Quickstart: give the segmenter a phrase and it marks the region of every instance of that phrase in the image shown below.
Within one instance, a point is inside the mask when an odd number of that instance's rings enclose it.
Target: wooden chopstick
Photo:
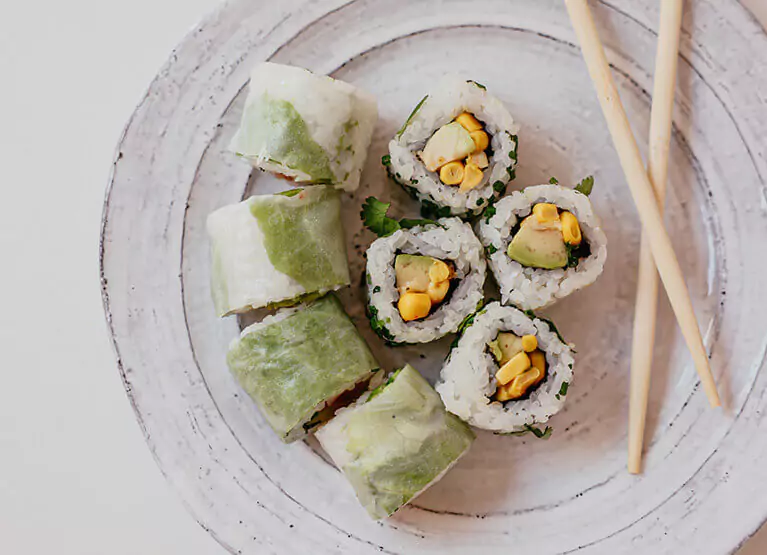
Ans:
[[[646,236],[643,232],[641,240],[632,348],[628,440],[628,469],[631,474],[641,473],[643,442],[652,364],[657,307],[658,277]],[[661,212],[665,203],[668,164],[679,49],[679,42],[684,0],[660,0],[660,26],[656,58],[649,139],[648,172]]]
[[[591,78],[594,83],[601,106],[642,224],[657,268],[685,340],[690,351],[705,392],[712,407],[721,406],[714,379],[709,366],[708,359],[682,272],[663,224],[663,220],[654,193],[615,84],[589,7],[586,0],[564,0],[583,53]]]

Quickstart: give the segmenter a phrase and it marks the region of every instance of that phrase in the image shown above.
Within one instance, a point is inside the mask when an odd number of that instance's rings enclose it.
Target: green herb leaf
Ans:
[[[483,214],[486,223],[489,223],[489,220],[495,215],[497,210],[494,204],[495,203],[491,203],[485,210]]]
[[[415,107],[405,122],[401,129],[397,132],[397,137],[400,137],[404,132],[410,123],[424,103],[427,99],[429,95],[425,95],[419,102]]]
[[[474,85],[483,90],[487,90],[486,86],[483,85],[477,82],[472,80],[469,80],[466,82],[470,83],[474,84]]]
[[[569,387],[569,383],[567,382],[563,382],[560,389],[557,395],[566,396]]]
[[[365,402],[369,402],[370,401],[381,393],[382,393],[385,388],[389,385],[394,382],[397,376],[398,376],[402,369],[398,369],[390,375],[386,381],[374,389],[371,393],[368,398]]]
[[[490,256],[494,254],[498,251],[498,248],[496,247],[492,244],[486,246],[485,249],[487,255]]]
[[[387,217],[386,214],[391,204],[382,202],[371,196],[366,199],[360,214],[365,226],[380,237],[389,236],[401,228],[400,223],[394,219]]]
[[[563,337],[557,328],[553,321],[537,315],[531,310],[526,310],[525,314],[532,319],[537,319],[545,323],[549,326],[550,330],[555,333],[562,343],[567,344],[566,340]]]
[[[494,191],[501,194],[501,195],[505,193],[507,186],[506,184],[499,180],[494,183],[493,186]]]
[[[587,241],[582,240],[580,244],[576,246],[565,243],[568,256],[568,262],[567,267],[572,268],[576,267],[582,258],[588,258],[591,253],[590,247]]]
[[[555,185],[559,184],[558,179],[552,176],[549,181],[550,184],[554,184]]]
[[[383,165],[386,166],[390,166],[391,164],[391,155],[387,154],[383,156],[381,160]]]
[[[405,229],[409,229],[417,226],[430,225],[436,225],[445,228],[445,226],[434,220],[428,219],[408,219],[404,218],[399,221],[401,228]]]
[[[586,176],[575,188],[575,190],[587,196],[591,194],[594,184],[594,176]]]
[[[442,207],[438,206],[437,204],[428,200],[421,200],[421,214],[424,218],[437,219],[451,216],[451,211],[449,206]]]
[[[537,427],[525,424],[525,430],[514,432],[509,433],[508,435],[518,436],[522,436],[528,433],[533,433],[537,439],[548,439],[552,434],[554,429],[549,426],[546,426],[545,430],[541,430]]]
[[[370,321],[371,327],[375,333],[391,344],[395,344],[394,337],[385,325],[383,321],[378,318],[378,311],[376,307],[368,304],[367,308],[368,316]]]

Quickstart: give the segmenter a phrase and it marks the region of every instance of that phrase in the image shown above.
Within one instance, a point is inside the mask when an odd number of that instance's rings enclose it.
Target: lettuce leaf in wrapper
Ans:
[[[303,309],[289,310],[274,318],[246,328],[230,347],[227,360],[230,369],[242,387],[258,405],[268,422],[284,442],[292,442],[304,436],[307,431],[304,427],[322,407],[346,391],[371,379],[380,368],[368,347],[334,295],[328,295]]]
[[[360,501],[372,517],[378,519],[388,517],[440,478],[468,449],[475,437],[470,428],[457,417],[446,411],[439,396],[422,376],[410,366],[406,366],[364,402],[339,412],[336,417],[318,432],[317,436],[324,448],[351,483]]]

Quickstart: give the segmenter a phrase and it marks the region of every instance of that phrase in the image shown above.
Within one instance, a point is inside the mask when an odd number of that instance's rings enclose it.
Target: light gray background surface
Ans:
[[[121,384],[106,333],[99,292],[97,250],[102,200],[114,148],[124,125],[157,70],[189,29],[217,4],[219,0],[135,0],[131,2],[32,0],[0,3],[0,215],[0,417],[0,554],[223,554],[223,549],[186,513],[180,499],[169,489],[146,447]],[[767,528],[763,530],[741,550],[740,555],[767,554]],[[763,23],[767,25],[767,0],[742,0]]]

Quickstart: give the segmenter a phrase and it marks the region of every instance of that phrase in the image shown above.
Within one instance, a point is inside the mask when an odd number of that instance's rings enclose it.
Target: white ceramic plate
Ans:
[[[688,3],[683,35],[668,202],[669,226],[694,302],[726,408],[709,409],[668,306],[662,300],[648,431],[650,439],[644,477],[630,476],[625,470],[629,347],[639,232],[638,221],[562,2],[519,0],[357,0],[282,0],[278,2],[229,1],[186,38],[157,77],[127,127],[118,152],[104,211],[102,262],[105,308],[126,389],[157,462],[202,525],[233,553],[481,553],[497,549],[504,553],[724,553],[735,549],[767,516],[767,374],[764,370],[767,333],[767,38],[745,10],[733,1],[703,0]],[[473,449],[445,479],[387,522],[373,523],[358,505],[348,485],[312,441],[282,446],[226,369],[224,354],[242,322],[215,319],[208,289],[209,264],[204,222],[208,212],[252,193],[272,191],[284,185],[251,169],[224,150],[239,118],[250,67],[265,59],[303,66],[356,84],[377,95],[381,114],[360,191],[343,200],[353,275],[361,277],[364,249],[371,239],[357,220],[361,200],[370,193],[392,199],[399,214],[412,213],[414,205],[386,179],[379,160],[391,135],[440,75],[453,71],[480,82],[507,104],[522,126],[517,188],[557,177],[568,184],[592,172],[598,182],[592,197],[610,241],[607,267],[599,282],[547,311],[579,351],[566,409],[549,423],[556,429],[550,441],[479,434]],[[658,14],[656,1],[613,0],[594,2],[596,16],[635,132],[645,143]],[[361,287],[355,284],[342,297],[387,369],[409,360],[433,381],[448,342],[426,348],[386,349],[371,333],[361,312]]]

